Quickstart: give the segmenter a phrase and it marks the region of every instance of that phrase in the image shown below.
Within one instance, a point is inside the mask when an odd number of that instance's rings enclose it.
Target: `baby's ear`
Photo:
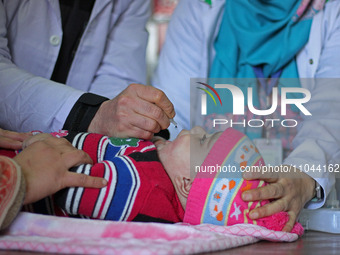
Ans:
[[[177,186],[177,190],[182,197],[187,198],[189,194],[192,184],[192,183],[191,179],[184,177],[180,177],[178,176],[175,180],[175,185]]]

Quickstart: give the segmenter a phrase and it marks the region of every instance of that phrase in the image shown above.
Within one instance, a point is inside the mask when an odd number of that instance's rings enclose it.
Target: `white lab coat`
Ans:
[[[190,107],[195,108],[195,103],[190,101],[190,78],[203,78],[208,76],[209,70],[215,55],[213,44],[218,33],[221,20],[224,10],[225,0],[213,0],[211,6],[199,0],[181,0],[178,5],[173,15],[168,28],[166,40],[161,53],[158,67],[153,80],[153,85],[163,90],[174,104],[176,112],[176,121],[186,129],[198,123],[190,122]],[[295,150],[284,160],[284,164],[318,166],[323,166],[340,163],[340,102],[340,83],[335,80],[317,80],[317,82],[310,82],[302,81],[302,86],[310,90],[313,97],[305,107],[312,112],[313,117],[305,118],[293,143]],[[298,71],[301,78],[340,78],[340,0],[328,1],[323,11],[318,13],[313,19],[309,41],[297,56]],[[330,173],[319,173],[315,174],[310,171],[308,173],[316,179],[323,188],[327,195],[334,183],[334,175]],[[308,208],[316,208],[322,206],[323,202],[308,204]]]
[[[47,132],[58,130],[62,128],[67,116],[75,103],[84,92],[90,92],[112,98],[133,82],[146,84],[146,74],[145,51],[148,36],[145,25],[150,13],[150,1],[140,0],[100,0],[95,2],[88,24],[81,40],[67,79],[66,86],[49,80],[52,74],[60,49],[62,34],[59,0],[1,0],[0,5],[0,127],[11,130],[20,131],[28,131],[37,129]]]

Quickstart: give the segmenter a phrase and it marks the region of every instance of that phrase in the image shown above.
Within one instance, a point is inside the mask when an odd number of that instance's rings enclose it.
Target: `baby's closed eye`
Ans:
[[[200,144],[203,144],[206,139],[206,134],[204,134],[202,138],[200,140]]]

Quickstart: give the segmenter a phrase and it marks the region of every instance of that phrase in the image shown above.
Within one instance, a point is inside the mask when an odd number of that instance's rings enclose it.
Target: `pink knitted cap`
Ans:
[[[227,128],[221,135],[212,148],[199,170],[191,188],[188,198],[183,222],[194,224],[209,223],[217,225],[233,225],[239,223],[257,224],[280,232],[289,218],[287,213],[283,212],[257,220],[250,219],[249,213],[252,209],[269,203],[268,199],[264,201],[247,202],[243,201],[241,197],[242,192],[246,190],[252,189],[266,185],[265,181],[255,180],[250,181],[242,179],[242,171],[258,171],[264,162],[255,145],[251,142],[249,138],[242,133],[232,128]],[[303,230],[301,225],[294,227],[292,232],[302,234]]]

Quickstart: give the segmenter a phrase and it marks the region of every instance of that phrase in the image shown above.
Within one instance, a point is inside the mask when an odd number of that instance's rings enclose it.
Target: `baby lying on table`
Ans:
[[[241,193],[246,190],[266,185],[263,181],[250,181],[241,179],[241,171],[229,177],[222,174],[208,173],[204,170],[212,166],[235,166],[239,169],[244,167],[264,165],[263,159],[251,141],[243,134],[231,128],[223,132],[208,134],[201,128],[195,127],[189,131],[183,130],[173,142],[159,138],[152,142],[132,138],[128,139],[112,138],[97,134],[85,133],[74,134],[65,132],[53,135],[63,136],[67,139],[77,148],[86,151],[93,160],[93,165],[81,165],[70,170],[80,173],[102,177],[108,180],[108,186],[102,189],[80,188],[68,188],[56,193],[52,199],[54,205],[41,201],[30,206],[33,211],[68,216],[83,216],[98,219],[121,221],[133,221],[186,222],[192,224],[208,223],[220,225],[233,225],[239,223],[257,224],[267,228],[280,231],[288,220],[288,213],[282,212],[262,219],[254,220],[249,219],[249,211],[270,201],[244,202],[241,198]],[[292,232],[301,234],[303,230],[300,224],[295,224]],[[197,174],[196,170],[202,171]]]

